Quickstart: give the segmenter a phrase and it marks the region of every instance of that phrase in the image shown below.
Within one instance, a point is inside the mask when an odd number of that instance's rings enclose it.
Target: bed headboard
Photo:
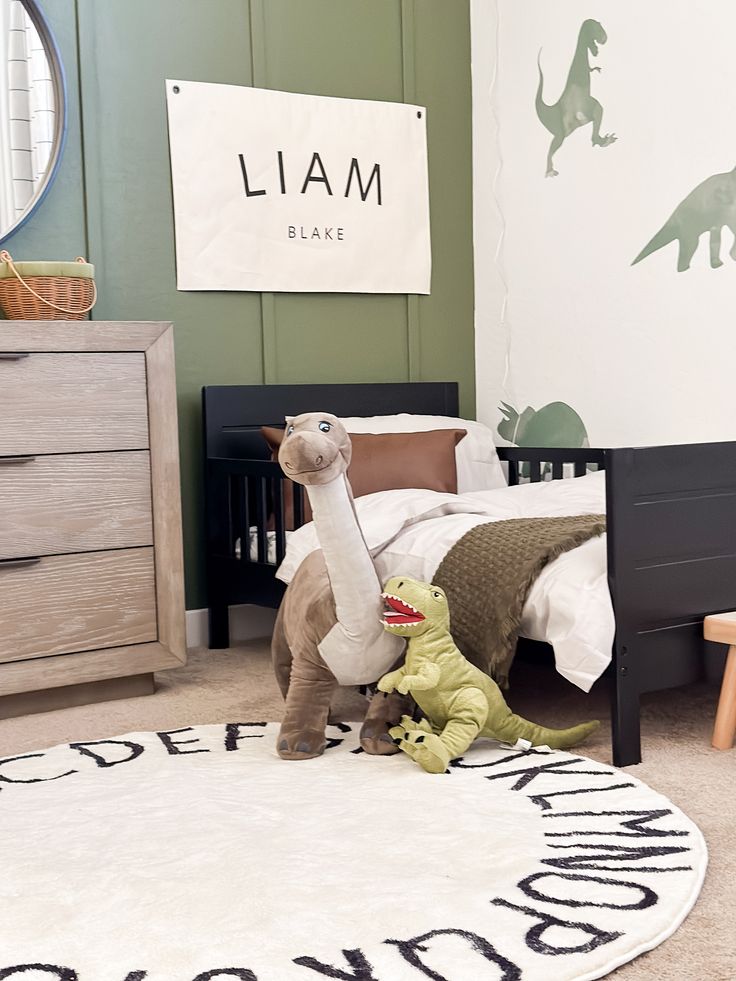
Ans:
[[[269,458],[268,448],[259,431],[261,425],[283,426],[285,415],[295,415],[305,412],[323,410],[339,416],[360,416],[406,412],[416,414],[458,416],[458,384],[454,382],[401,382],[397,383],[210,386],[203,387],[203,417],[206,452],[209,457]]]

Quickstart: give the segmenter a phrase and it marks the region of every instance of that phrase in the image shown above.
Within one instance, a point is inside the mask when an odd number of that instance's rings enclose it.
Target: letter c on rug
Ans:
[[[0,981],[5,981],[5,979],[16,977],[31,972],[43,972],[51,975],[58,981],[78,981],[78,975],[74,970],[62,967],[33,963],[0,969]]]
[[[12,784],[32,784],[42,782],[50,782],[73,774],[78,771],[70,770],[66,772],[53,777],[21,779],[8,777],[0,773],[0,781]],[[0,759],[0,766],[20,760],[38,758],[42,758],[46,755],[43,753],[35,753]]]

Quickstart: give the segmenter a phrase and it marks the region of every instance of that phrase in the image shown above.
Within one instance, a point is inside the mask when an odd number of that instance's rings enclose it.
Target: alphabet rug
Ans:
[[[329,726],[327,751],[320,759],[284,762],[275,754],[277,723],[233,722],[70,744],[0,760],[0,981],[304,981],[326,978],[348,981],[566,981],[598,978],[664,941],[680,924],[699,895],[708,858],[700,830],[671,802],[629,774],[573,753],[508,747],[480,740],[443,775],[428,775],[404,755],[371,758],[359,748],[357,725]]]

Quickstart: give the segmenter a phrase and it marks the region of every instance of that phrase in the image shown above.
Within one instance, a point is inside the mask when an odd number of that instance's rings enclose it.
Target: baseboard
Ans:
[[[271,637],[277,610],[253,605],[242,604],[230,607],[230,634],[231,644],[263,637]],[[189,649],[208,646],[208,623],[209,615],[207,609],[186,611],[186,631],[187,645]]]

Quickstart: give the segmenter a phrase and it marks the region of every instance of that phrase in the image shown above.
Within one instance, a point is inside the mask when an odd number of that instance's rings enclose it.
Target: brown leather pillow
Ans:
[[[347,473],[355,498],[383,490],[410,488],[419,488],[457,494],[457,482],[455,446],[467,433],[461,429],[439,429],[421,432],[373,434],[351,434],[352,450],[351,463]],[[270,447],[273,460],[277,460],[279,448],[284,435],[285,429],[263,426],[260,430]],[[292,481],[287,480],[284,492],[286,528],[291,530],[294,526]],[[305,492],[305,521],[311,520],[311,509]],[[274,524],[271,517],[269,527]]]

